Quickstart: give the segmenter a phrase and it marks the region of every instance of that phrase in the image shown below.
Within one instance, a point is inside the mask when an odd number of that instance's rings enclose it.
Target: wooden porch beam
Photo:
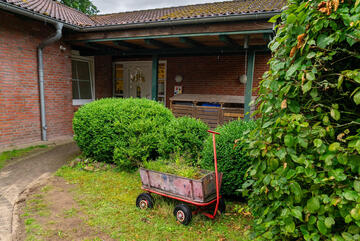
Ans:
[[[227,46],[232,47],[240,47],[240,45],[229,36],[227,35],[219,35],[219,37],[220,41],[224,42]]]
[[[114,44],[121,47],[125,47],[129,49],[139,49],[143,48],[142,46],[135,44],[123,41],[124,40],[120,40],[116,41],[113,41]]]
[[[188,37],[179,37],[180,42],[181,42],[188,45],[188,46],[196,48],[197,47],[202,47],[206,46],[204,45],[203,44]]]
[[[175,48],[174,46],[170,45],[158,40],[152,39],[145,39],[145,43],[149,45],[155,46],[159,48]]]
[[[123,52],[121,50],[108,46],[106,46],[101,44],[95,43],[93,43],[89,42],[91,43],[86,43],[86,46],[95,50],[98,52],[103,52],[104,54],[102,55],[119,55]]]
[[[143,56],[151,56],[155,55],[162,56],[174,56],[195,55],[199,55],[212,54],[219,55],[228,54],[243,53],[246,51],[242,46],[236,48],[232,47],[215,47],[193,48],[175,48],[165,49],[167,48],[159,49],[143,49],[127,51],[122,51],[118,50],[111,53],[111,55],[116,56],[130,57]],[[86,50],[82,50],[80,53],[85,56],[108,55],[109,51],[102,50],[98,51]],[[249,51],[253,50],[259,52],[269,52],[270,50],[265,46],[249,46]]]
[[[129,37],[131,36],[117,37],[107,37],[103,36],[102,38],[91,39],[91,36],[88,36],[87,39],[83,39],[76,40],[78,39],[71,40],[73,39],[69,39],[66,41],[73,42],[104,42],[122,40],[129,40],[150,39],[172,38],[189,37],[211,36],[226,35],[230,36],[233,35],[249,35],[256,34],[273,33],[273,29],[263,29],[261,30],[249,30],[239,31],[217,32],[195,33],[175,34],[153,35],[147,35],[135,36]]]

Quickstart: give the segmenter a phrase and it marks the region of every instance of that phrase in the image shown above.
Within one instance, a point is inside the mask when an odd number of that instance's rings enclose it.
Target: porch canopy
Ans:
[[[279,13],[286,1],[282,0],[273,0],[265,2],[258,0],[250,1],[227,1],[219,3],[212,3],[161,9],[145,10],[123,13],[94,16],[92,20],[97,24],[86,28],[84,32],[70,32],[65,35],[65,39],[74,49],[79,51],[81,56],[113,56],[119,58],[147,58],[152,57],[152,99],[158,100],[157,74],[159,58],[164,57],[191,56],[208,56],[237,55],[245,53],[247,66],[246,70],[247,78],[245,93],[245,113],[250,112],[249,105],[251,100],[256,52],[269,52],[267,46],[274,33],[274,24],[267,21],[272,17]]]

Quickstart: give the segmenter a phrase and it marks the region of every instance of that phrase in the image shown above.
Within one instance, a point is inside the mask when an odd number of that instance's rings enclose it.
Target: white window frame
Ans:
[[[94,61],[94,57],[92,56],[88,57],[80,56],[74,56],[74,54],[71,58],[71,61],[76,60],[74,61],[78,61],[87,62],[89,65],[90,75],[90,81],[92,98],[90,99],[72,99],[72,103],[74,106],[78,106],[86,104],[91,102],[95,100],[95,74]]]

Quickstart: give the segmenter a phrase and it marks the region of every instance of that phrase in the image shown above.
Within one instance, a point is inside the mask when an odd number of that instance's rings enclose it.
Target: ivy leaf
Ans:
[[[336,121],[340,119],[340,112],[336,109],[332,108],[330,112],[331,117],[335,120],[336,120]]]
[[[276,15],[270,18],[271,19],[267,22],[273,23],[277,23],[276,22],[279,17],[281,17],[280,13],[279,15]]]
[[[330,229],[332,225],[336,224],[335,223],[334,219],[331,217],[326,217],[324,222],[326,227]]]
[[[300,202],[302,197],[302,190],[300,186],[297,182],[292,183],[290,185],[290,189],[295,195],[295,200],[296,202]]]
[[[307,202],[306,208],[308,209],[310,213],[315,213],[320,207],[320,203],[318,197],[314,197],[310,198]]]
[[[298,137],[298,141],[301,147],[302,146],[303,148],[307,148],[308,146],[308,140],[306,138]]]
[[[295,225],[294,221],[291,220],[290,222],[286,222],[285,231],[289,233],[293,233],[295,230]]]
[[[310,80],[308,81],[307,82],[307,83],[302,86],[303,93],[305,93],[309,91],[312,87],[312,81]]]

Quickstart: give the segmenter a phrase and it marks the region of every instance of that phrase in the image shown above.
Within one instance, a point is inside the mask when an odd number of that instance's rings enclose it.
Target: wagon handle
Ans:
[[[217,213],[220,200],[220,192],[218,176],[217,160],[216,149],[216,145],[215,134],[220,135],[220,133],[209,130],[207,131],[212,134],[213,138],[212,137],[213,141],[214,159],[215,172],[216,182],[216,191],[217,199],[216,206],[214,212],[214,214],[212,216],[213,219]]]
[[[208,130],[209,133],[216,134],[220,135],[220,133],[212,131],[213,130]]]

